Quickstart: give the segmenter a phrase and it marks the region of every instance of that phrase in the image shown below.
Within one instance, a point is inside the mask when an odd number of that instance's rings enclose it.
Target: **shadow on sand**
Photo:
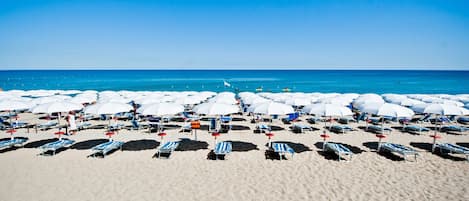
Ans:
[[[143,140],[135,140],[126,142],[122,147],[122,150],[125,151],[137,151],[148,150],[157,148],[160,144],[161,143],[155,140],[141,139]]]

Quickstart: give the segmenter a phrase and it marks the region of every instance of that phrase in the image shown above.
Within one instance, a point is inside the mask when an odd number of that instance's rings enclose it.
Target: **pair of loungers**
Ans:
[[[223,141],[217,143],[213,151],[215,155],[215,159],[217,160],[219,156],[225,156],[232,152],[232,143],[230,142]],[[176,149],[179,145],[179,142],[173,141],[172,141],[164,143],[158,150],[157,155],[158,158],[161,158],[161,154],[168,154],[168,157],[166,158],[170,158],[171,155]]]
[[[387,133],[389,133],[393,130],[391,128],[382,126],[380,125],[371,125],[367,127],[367,131],[370,131],[376,133],[382,134]]]
[[[69,139],[63,138],[56,141],[45,144],[39,147],[42,151],[39,155],[46,155],[47,152],[52,152],[52,156],[56,154],[57,150],[64,148],[69,147],[75,143],[75,141]],[[104,158],[105,157],[107,153],[113,150],[122,148],[123,142],[110,140],[109,142],[106,142],[98,145],[92,148],[93,153],[92,155],[102,154]]]
[[[427,132],[431,130],[429,129],[428,128],[417,125],[409,125],[404,127],[403,126],[403,131],[414,134],[421,134],[423,132]]]
[[[388,151],[392,153],[396,153],[401,155],[404,159],[406,162],[407,160],[407,156],[414,156],[415,162],[417,159],[418,153],[416,150],[406,146],[400,144],[390,143],[380,143],[378,146],[378,152],[383,151]]]
[[[348,156],[350,162],[352,159],[353,153],[350,149],[343,145],[338,143],[328,142],[324,142],[323,146],[323,150],[326,152],[331,152],[335,153],[338,157],[339,162],[341,159],[342,158],[346,158],[342,156]]]
[[[440,153],[451,154],[460,154],[465,156],[468,162],[469,162],[469,148],[468,148],[454,144],[446,143],[435,143],[432,148],[432,152],[436,149],[434,148],[439,148],[440,152]]]
[[[328,127],[330,131],[337,133],[341,133],[344,134],[348,132],[353,131],[354,129],[347,125],[333,125],[330,127]]]

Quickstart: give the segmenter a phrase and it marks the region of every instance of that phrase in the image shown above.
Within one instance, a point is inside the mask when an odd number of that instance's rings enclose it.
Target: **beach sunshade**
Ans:
[[[97,104],[86,107],[84,111],[87,114],[94,114],[98,115],[105,114],[114,114],[124,112],[128,112],[132,110],[133,108],[129,104],[112,102],[108,102],[104,103],[97,103]]]
[[[414,115],[414,113],[411,109],[398,105],[389,103],[385,103],[381,105],[373,104],[369,105],[365,105],[360,111],[364,112],[381,116],[400,117],[410,117]]]
[[[343,106],[332,104],[311,104],[306,106],[301,110],[304,112],[308,114],[313,114],[319,116],[347,116],[352,115],[352,111],[348,108]]]
[[[62,112],[66,112],[80,110],[84,107],[82,105],[66,101],[61,101],[57,102],[53,102],[41,104],[34,107],[29,110],[33,113],[41,113],[48,114]]]
[[[248,109],[248,112],[251,112],[256,114],[275,115],[282,115],[294,113],[294,109],[289,105],[284,104],[275,102],[264,102],[266,103],[262,103],[250,106]]]
[[[469,110],[464,108],[455,106],[456,105],[438,104],[420,104],[412,107],[413,110],[420,113],[432,114],[445,115],[467,115],[469,114]]]
[[[139,113],[143,115],[153,115],[160,116],[169,115],[173,115],[179,113],[184,112],[184,108],[182,105],[171,103],[156,103],[154,104],[144,105],[136,111]]]
[[[14,100],[2,100],[4,101],[0,101],[0,111],[8,111],[21,110],[28,109],[30,108],[30,104],[26,102]]]
[[[287,99],[285,102],[285,104],[296,106],[304,106],[309,104],[312,102],[309,99],[305,98],[295,98],[291,99]]]
[[[198,114],[213,115],[225,115],[239,112],[239,107],[236,105],[227,104],[211,102],[212,103],[205,103],[198,105],[193,108],[193,111]]]

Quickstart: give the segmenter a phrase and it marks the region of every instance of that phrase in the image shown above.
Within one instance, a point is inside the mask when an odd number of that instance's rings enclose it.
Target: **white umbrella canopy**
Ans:
[[[434,114],[443,115],[467,115],[469,114],[469,110],[461,107],[453,106],[455,105],[439,104],[420,104],[412,107],[413,110],[420,113]]]
[[[304,98],[293,98],[291,99],[287,99],[285,102],[285,104],[296,106],[304,106],[310,104],[311,104],[311,103],[310,99]]]
[[[415,114],[414,113],[411,109],[398,105],[389,103],[385,103],[381,105],[374,104],[368,105],[367,105],[362,108],[361,111],[364,112],[381,116],[400,117],[411,117]]]
[[[320,116],[348,116],[353,114],[351,110],[348,108],[343,106],[332,104],[311,104],[306,106],[301,110],[304,112],[308,114],[312,114]]]
[[[200,103],[204,100],[206,100],[203,97],[195,95],[191,96],[186,96],[178,98],[173,102],[175,103],[185,105],[192,105]]]
[[[66,112],[80,110],[84,107],[80,104],[78,104],[67,101],[60,101],[58,102],[52,102],[48,103],[40,104],[30,109],[31,112],[34,113],[41,113],[48,114],[62,112]]]
[[[181,105],[173,103],[154,103],[156,104],[152,104],[144,105],[137,110],[137,112],[143,115],[154,115],[158,116],[171,115],[177,114],[183,112],[184,112],[184,107]]]
[[[211,102],[209,103],[205,103],[198,105],[193,108],[193,111],[198,114],[213,115],[225,115],[239,112],[239,107],[235,105],[219,103]]]
[[[414,99],[408,98],[407,99],[401,100],[399,104],[402,106],[406,106],[411,107],[418,104],[424,104],[424,102]]]
[[[248,109],[248,112],[251,112],[257,114],[276,115],[282,115],[294,113],[294,108],[293,110],[292,106],[280,103],[274,102],[264,102],[266,103],[262,103],[250,106]]]
[[[4,100],[0,101],[0,111],[8,111],[21,110],[28,109],[32,106],[31,105],[30,103],[16,100]]]
[[[93,114],[98,115],[105,114],[109,115],[110,114],[114,114],[124,112],[128,112],[132,110],[133,108],[129,104],[113,102],[107,102],[105,103],[98,103],[94,105],[91,105],[85,108],[84,113],[89,114]]]

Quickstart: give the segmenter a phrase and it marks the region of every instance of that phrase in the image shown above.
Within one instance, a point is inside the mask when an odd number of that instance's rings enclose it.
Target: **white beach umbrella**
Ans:
[[[103,114],[107,114],[107,115],[111,114],[112,115],[118,113],[124,112],[128,112],[132,110],[133,108],[129,104],[113,102],[107,102],[103,103],[99,103],[92,105],[89,106],[85,108],[84,113],[91,114],[99,115]]]
[[[348,108],[343,106],[332,104],[311,104],[306,106],[301,110],[304,112],[308,114],[312,114],[320,116],[347,116],[352,115],[352,111]]]
[[[293,99],[288,99],[285,101],[285,105],[286,104],[294,106],[304,106],[310,104],[311,104],[311,103],[310,99],[304,98],[291,98]]]
[[[443,115],[467,115],[469,114],[469,110],[461,107],[453,106],[455,105],[439,104],[420,104],[412,107],[413,110],[420,113],[432,114]]]
[[[419,104],[424,104],[424,102],[414,99],[408,98],[407,99],[401,100],[399,104],[402,106],[412,107],[413,106]]]
[[[154,115],[158,116],[171,115],[177,114],[183,112],[184,112],[184,107],[181,105],[173,103],[158,103],[154,104],[144,105],[137,110],[137,112],[143,115]]]
[[[31,104],[26,102],[15,100],[4,100],[0,101],[0,111],[11,111],[20,110],[29,109],[31,106]]]
[[[374,106],[373,104],[364,106],[360,111],[364,112],[381,116],[400,117],[411,117],[415,114],[414,113],[411,109],[398,105],[389,103],[385,103],[381,105],[375,104]]]
[[[239,112],[239,107],[235,105],[219,103],[215,103],[213,102],[211,103],[205,103],[198,105],[193,108],[193,111],[198,114],[213,115],[225,115]]]
[[[30,109],[31,113],[40,113],[47,114],[65,112],[80,110],[84,107],[80,104],[73,103],[68,101],[60,101],[58,102],[53,102],[41,104],[37,105]]]
[[[248,112],[251,112],[256,114],[275,115],[282,115],[294,113],[294,109],[289,105],[284,104],[275,102],[264,102],[266,103],[262,103],[250,106],[248,109]]]

